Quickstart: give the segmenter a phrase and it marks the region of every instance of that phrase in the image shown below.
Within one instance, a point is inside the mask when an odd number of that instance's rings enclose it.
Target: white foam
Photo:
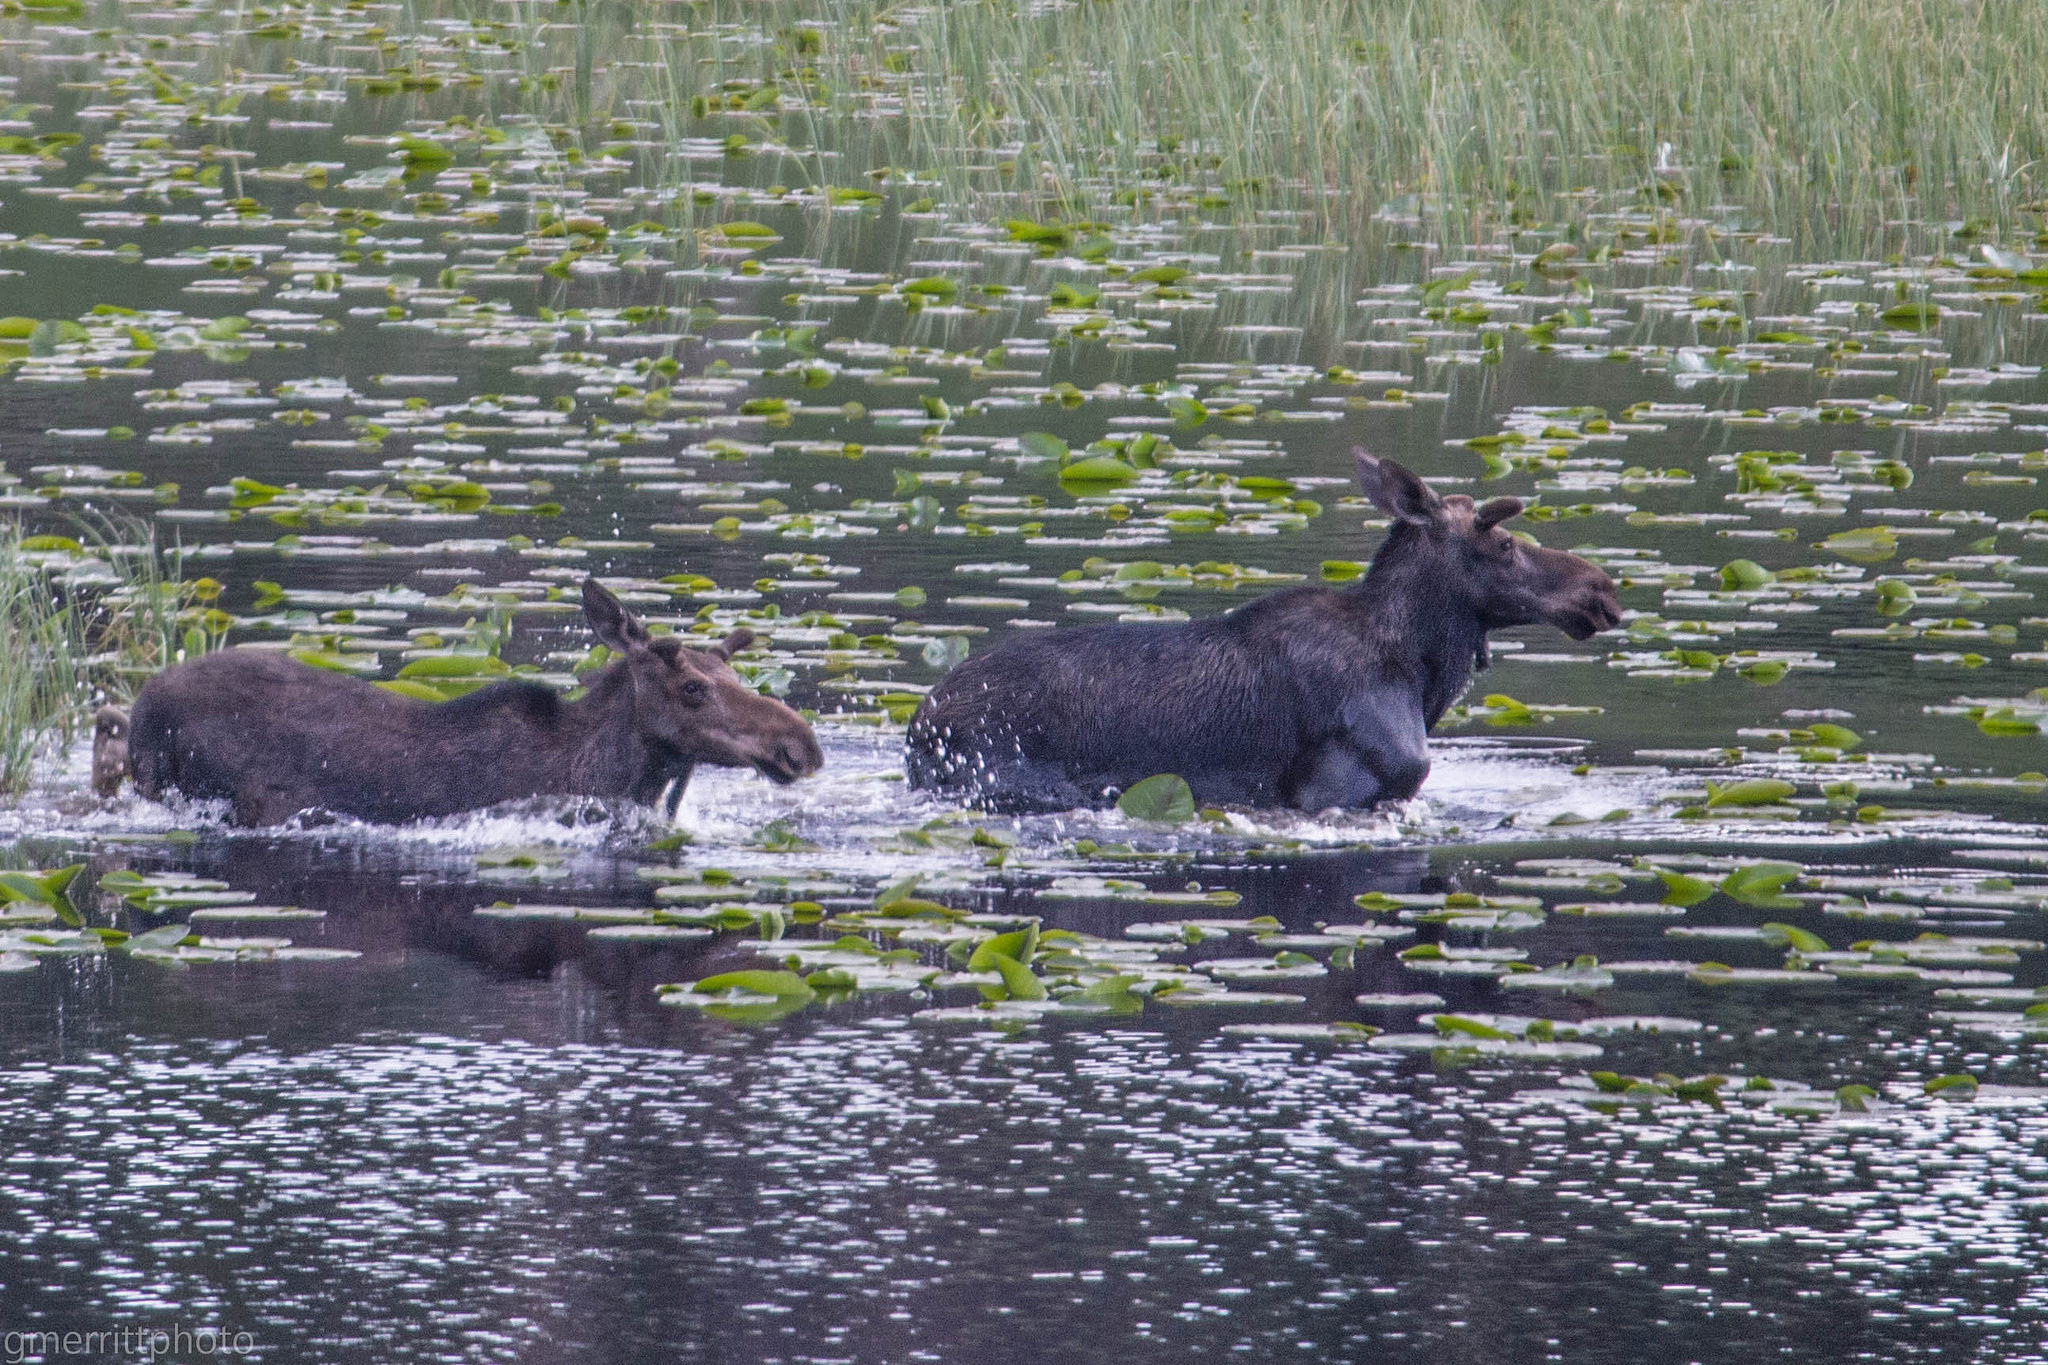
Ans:
[[[1232,810],[1218,826],[1200,822],[1169,829],[1130,821],[1111,808],[1026,816],[985,815],[910,789],[904,779],[900,730],[825,721],[816,728],[826,759],[822,772],[785,787],[747,769],[700,767],[685,793],[672,828],[653,809],[573,797],[536,798],[476,812],[394,826],[343,819],[245,831],[228,826],[224,802],[158,804],[129,791],[103,803],[90,793],[90,734],[40,759],[22,802],[0,810],[0,838],[65,837],[106,840],[185,829],[232,837],[359,843],[429,854],[533,846],[597,853],[624,853],[679,829],[699,855],[710,854],[729,870],[783,873],[803,865],[850,877],[896,878],[915,872],[957,878],[979,867],[958,848],[919,848],[916,837],[930,824],[941,841],[984,825],[1031,858],[1061,857],[1074,840],[1130,844],[1157,851],[1221,852],[1250,843],[1286,841],[1314,847],[1438,843],[1578,834],[1599,836],[1794,840],[1828,828],[1823,822],[1729,824],[1674,820],[1666,797],[1699,783],[1699,773],[1637,767],[1576,773],[1585,745],[1535,736],[1442,738],[1431,741],[1432,773],[1417,799],[1366,811]],[[759,848],[759,831],[777,821],[813,848],[806,857]]]

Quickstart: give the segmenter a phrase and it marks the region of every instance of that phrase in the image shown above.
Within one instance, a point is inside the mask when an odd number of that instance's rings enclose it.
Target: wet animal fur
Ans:
[[[104,799],[115,796],[128,771],[128,714],[112,706],[103,706],[96,712],[91,780],[95,794]]]
[[[711,650],[689,650],[675,637],[656,638],[592,579],[584,587],[584,610],[599,639],[621,657],[590,678],[586,696],[571,702],[537,681],[507,680],[439,704],[399,695],[360,679],[305,665],[268,651],[228,650],[174,666],[144,686],[126,729],[127,766],[143,796],[157,800],[173,790],[193,799],[227,799],[240,825],[272,825],[311,807],[382,823],[446,815],[533,795],[576,794],[675,805],[697,762],[756,768],[777,781],[788,782],[821,766],[822,754],[810,727],[786,705],[748,689],[729,668],[728,657],[752,638],[739,630]],[[96,790],[103,756],[111,772],[116,732],[107,726],[96,739]]]
[[[1188,780],[1198,802],[1319,809],[1412,797],[1429,771],[1425,736],[1485,660],[1488,630],[1546,620],[1580,639],[1620,621],[1613,583],[1583,558],[1521,542],[1498,527],[1523,506],[1514,499],[1439,498],[1412,471],[1356,451],[1360,485],[1395,521],[1362,581],[1346,589],[1302,585],[1276,592],[1221,616],[1177,625],[1107,624],[1020,635],[960,665],[923,700],[908,729],[907,768],[912,785],[998,810],[1054,810],[1102,803],[1146,776],[1171,772]]]

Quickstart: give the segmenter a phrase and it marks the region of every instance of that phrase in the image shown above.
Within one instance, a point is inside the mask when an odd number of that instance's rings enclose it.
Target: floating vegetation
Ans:
[[[86,869],[86,864],[74,864],[52,872],[0,871],[0,972],[26,971],[42,960],[114,952],[139,961],[168,966],[279,961],[342,961],[362,956],[355,949],[296,945],[290,938],[275,936],[228,936],[206,932],[198,922],[228,919],[257,922],[324,918],[318,911],[248,905],[254,894],[228,890],[226,884],[178,873],[139,874],[123,870],[102,874],[97,888],[139,915],[182,910],[195,922],[163,924],[131,933],[115,927],[93,924],[69,895],[69,888]]]
[[[75,928],[82,922],[77,908],[69,894],[69,887],[85,868],[85,864],[72,864],[52,871],[20,870],[0,871],[0,925],[39,924],[58,919]]]
[[[230,908],[240,911],[257,898],[254,892],[232,890],[226,882],[175,872],[143,874],[124,869],[105,873],[98,880],[99,891],[120,897],[128,907],[145,914],[175,911],[192,912]]]
[[[172,924],[126,936],[113,931],[102,931],[108,946],[136,960],[160,966],[179,968],[192,966],[284,961],[342,961],[361,957],[359,950],[295,945],[291,939],[282,937],[228,937],[198,933],[188,924]]]

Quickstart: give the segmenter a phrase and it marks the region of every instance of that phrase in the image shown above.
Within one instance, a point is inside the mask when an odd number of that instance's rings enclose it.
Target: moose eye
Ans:
[[[683,684],[681,691],[682,698],[687,704],[694,705],[701,704],[706,697],[708,689],[705,683],[697,679],[691,679]]]

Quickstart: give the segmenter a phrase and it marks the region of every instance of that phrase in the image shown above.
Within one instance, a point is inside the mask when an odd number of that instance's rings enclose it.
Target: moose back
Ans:
[[[912,785],[998,810],[1055,810],[1100,803],[1149,775],[1177,772],[1201,802],[1320,809],[1412,797],[1430,770],[1425,735],[1487,658],[1487,631],[1542,622],[1581,640],[1620,622],[1615,586],[1601,570],[1577,556],[1527,543],[1500,528],[1523,507],[1511,497],[1476,505],[1463,495],[1440,497],[1407,468],[1355,450],[1361,488],[1393,523],[1362,581],[1343,590],[1305,585],[1276,592],[1221,616],[1177,625],[1107,624],[1016,636],[962,664],[928,694],[910,722],[906,763]]]

